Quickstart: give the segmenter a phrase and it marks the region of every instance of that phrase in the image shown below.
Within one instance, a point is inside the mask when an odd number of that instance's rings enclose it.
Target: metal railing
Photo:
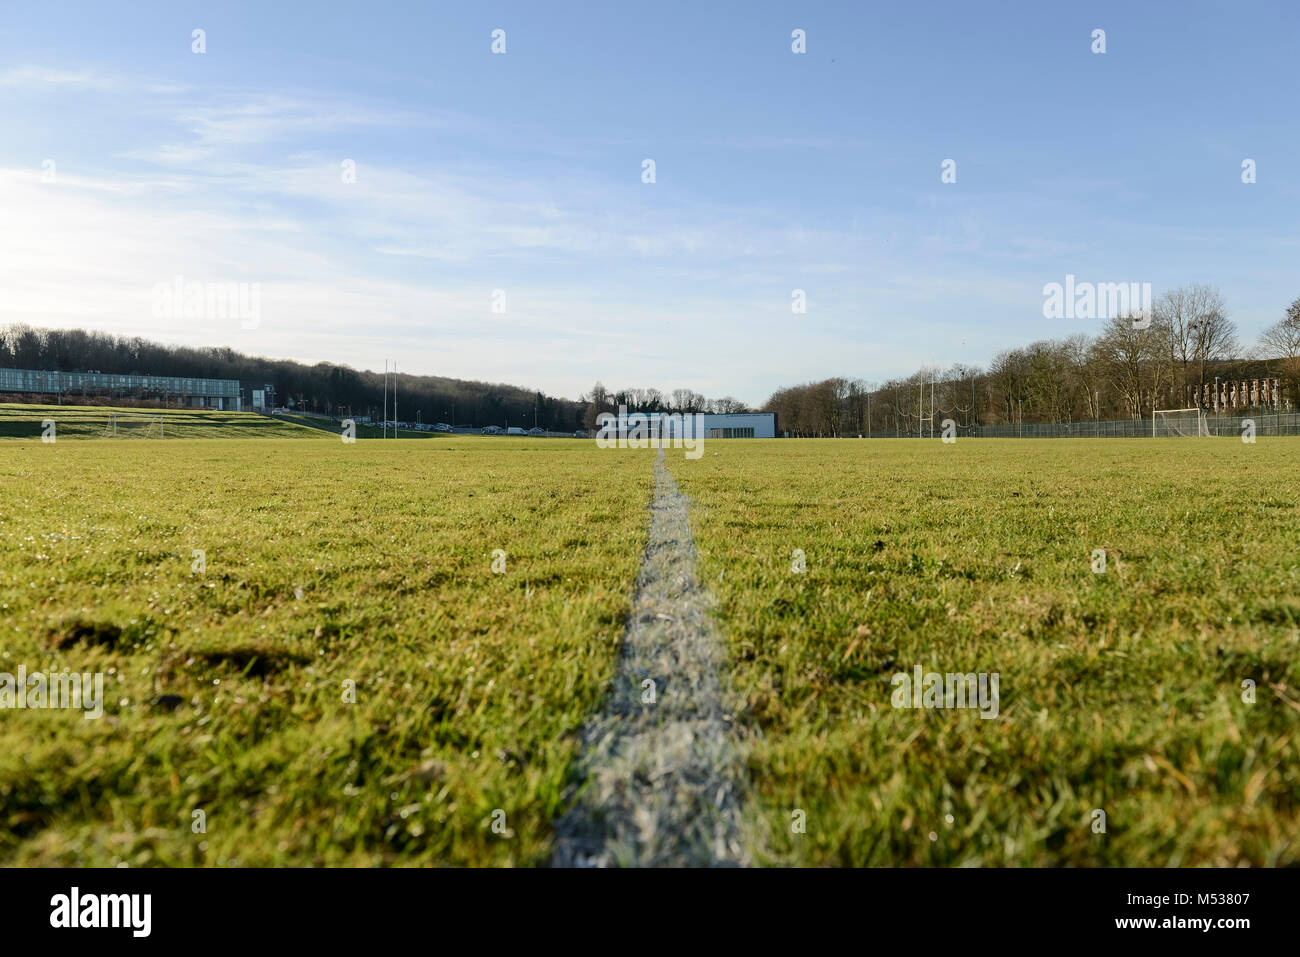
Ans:
[[[993,425],[957,426],[956,435],[962,437],[997,438],[1043,438],[1152,437],[1152,422],[1150,416],[1140,419],[1104,420],[1087,420],[1065,423],[1005,423]],[[1241,437],[1247,420],[1254,421],[1256,436],[1300,435],[1300,412],[1277,413],[1260,411],[1237,416],[1208,416],[1206,422],[1211,436]],[[875,431],[871,435],[861,434],[865,438],[918,438],[917,431]],[[838,438],[859,438],[859,433],[842,432]],[[943,431],[937,422],[932,437],[938,440]],[[928,426],[921,438],[932,438]],[[1157,423],[1157,437],[1162,432]],[[1179,420],[1180,427],[1186,428],[1186,424]]]
[[[995,425],[977,426],[971,429],[959,429],[959,434],[992,438],[1020,437],[1031,438],[1090,437],[1152,437],[1152,422],[1149,417],[1141,419],[1111,420],[1086,420],[1068,423],[1006,423]],[[1300,435],[1300,413],[1261,412],[1236,416],[1207,417],[1206,422],[1211,436],[1241,436],[1247,420],[1255,422],[1255,435]],[[1156,428],[1157,437],[1161,430]]]

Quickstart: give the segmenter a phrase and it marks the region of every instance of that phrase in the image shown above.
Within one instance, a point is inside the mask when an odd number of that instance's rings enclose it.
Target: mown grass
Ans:
[[[744,718],[758,733],[748,759],[761,855],[770,862],[828,865],[1274,865],[1300,862],[1300,440],[1265,438],[1250,446],[1234,440],[1043,440],[712,442],[698,462],[669,453],[669,466],[693,502],[692,525],[703,582],[716,593],[732,662],[730,681],[747,703]],[[891,678],[919,664],[927,671],[1000,673],[1000,715],[983,720],[976,711],[894,709]],[[1106,573],[1091,570],[1094,549],[1107,551]],[[806,553],[806,572],[792,571],[795,548]],[[806,813],[806,834],[791,827],[795,809]],[[1255,703],[1242,701],[1246,679],[1256,682]],[[1106,813],[1104,834],[1094,831],[1097,809]]]
[[[282,413],[275,416],[277,420],[293,423],[340,436],[343,430],[342,419],[327,418],[318,416]],[[353,433],[356,439],[394,439],[394,427],[362,423],[354,421]],[[396,430],[396,438],[434,439],[445,438],[451,435],[482,435],[477,430],[471,433],[450,433],[401,428]],[[482,436],[491,439],[505,436]],[[529,437],[532,441],[543,437]]]
[[[342,420],[291,414],[276,414],[276,420],[299,425],[319,431],[341,436],[343,431]],[[391,439],[395,437],[394,428],[354,422],[353,436],[357,439]],[[407,438],[417,439],[445,437],[447,433],[435,433],[416,430],[399,429],[395,438]]]
[[[106,672],[106,715],[96,722],[71,711],[0,711],[0,864],[13,865],[539,864],[550,854],[553,819],[561,812],[580,726],[602,703],[645,541],[651,478],[649,453],[610,454],[584,442],[441,438],[432,441],[346,444],[323,441],[0,442],[0,670]],[[506,551],[506,573],[492,573],[493,549]],[[206,833],[194,833],[194,810],[206,813]],[[497,809],[504,811],[505,835],[490,827]],[[195,549],[205,552],[206,568],[194,572]],[[355,704],[343,700],[347,681],[355,682]]]
[[[598,451],[591,442],[437,436],[428,441],[348,444],[297,428],[320,441],[0,442],[0,671],[105,671],[106,717],[91,722],[72,712],[0,710],[0,864],[542,864],[550,854],[553,821],[564,809],[579,727],[601,707],[645,541],[651,453]],[[1000,865],[1296,864],[1300,775],[1300,602],[1296,542],[1300,537],[1300,442],[1266,438],[1251,447],[1232,440],[881,441],[711,442],[699,462],[670,451],[668,464],[689,496],[702,580],[718,597],[733,687],[745,702],[756,853],[764,863]],[[892,709],[890,678],[919,664],[928,671],[1000,673],[1000,713]],[[505,575],[491,573],[494,548],[507,552]],[[1107,550],[1106,574],[1091,571],[1096,548]],[[791,832],[793,810],[806,813],[806,833]],[[193,810],[207,814],[206,834],[192,831]],[[1256,682],[1256,702],[1242,701],[1242,680]],[[806,553],[806,572],[791,570],[794,548]],[[491,830],[495,810],[504,811],[507,834]],[[1106,832],[1094,832],[1094,811],[1106,811]]]
[[[148,438],[168,440],[182,438],[285,438],[318,440],[329,437],[318,430],[253,413],[190,409],[135,409],[79,406],[0,404],[0,438],[40,439],[44,433],[46,420],[53,420],[55,442],[70,439],[112,439],[112,417],[115,412],[119,421],[117,442]],[[162,417],[161,429],[149,421],[154,417]]]

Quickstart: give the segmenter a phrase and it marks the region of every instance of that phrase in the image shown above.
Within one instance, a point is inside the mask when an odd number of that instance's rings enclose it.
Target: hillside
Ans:
[[[0,327],[0,367],[71,372],[93,370],[112,374],[172,376],[239,380],[248,389],[272,385],[276,405],[339,416],[362,415],[381,420],[386,399],[391,402],[391,383],[386,387],[383,373],[326,362],[308,364],[292,360],[250,356],[225,347],[196,348],[182,347],[79,329],[36,329],[21,323]],[[529,421],[559,432],[584,428],[585,402],[554,397],[513,385],[404,373],[397,376],[398,418],[476,426]]]
[[[45,421],[53,421],[56,440],[114,438],[114,416],[117,422],[116,437],[120,440],[135,438],[197,438],[206,439],[277,438],[326,439],[327,433],[290,422],[251,413],[185,409],[149,410],[75,406],[51,406],[0,404],[0,438],[40,439],[43,433]]]

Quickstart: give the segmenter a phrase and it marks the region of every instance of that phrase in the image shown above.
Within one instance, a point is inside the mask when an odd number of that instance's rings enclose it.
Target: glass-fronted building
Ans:
[[[54,401],[74,402],[78,397],[114,397],[156,400],[187,407],[242,411],[239,380],[235,380],[80,372],[56,372],[0,368],[0,394],[33,394],[50,397]]]

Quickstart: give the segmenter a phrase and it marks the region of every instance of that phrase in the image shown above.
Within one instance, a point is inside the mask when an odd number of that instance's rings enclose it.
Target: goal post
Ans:
[[[1152,437],[1165,436],[1190,437],[1210,437],[1206,415],[1199,407],[1177,409],[1153,409],[1152,430]]]
[[[137,414],[110,412],[104,426],[102,437],[109,438],[165,438],[164,416],[157,414]]]

